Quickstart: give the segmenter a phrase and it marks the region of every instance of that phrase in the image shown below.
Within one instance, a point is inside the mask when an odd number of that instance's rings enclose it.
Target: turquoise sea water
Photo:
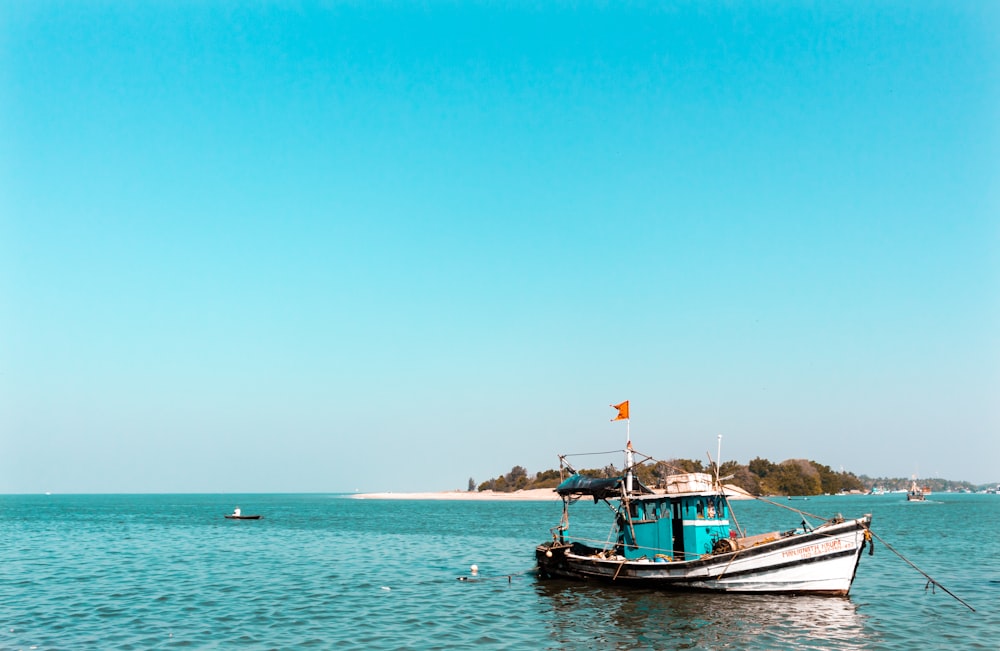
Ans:
[[[359,500],[343,495],[0,495],[0,649],[680,649],[1000,649],[1000,495],[933,495],[924,503],[907,503],[903,495],[823,497],[788,504],[820,516],[874,514],[873,530],[918,566],[978,610],[972,612],[941,591],[925,590],[925,579],[880,544],[873,557],[865,553],[850,598],[701,595],[679,595],[566,582],[538,581],[532,573],[534,546],[547,539],[560,514],[560,502],[472,502]],[[752,533],[795,527],[797,514],[756,502],[736,502],[737,518]],[[578,503],[574,525],[606,533],[606,507]],[[262,513],[261,521],[229,521],[221,517],[238,504],[245,513]],[[473,563],[480,567],[477,580],[461,581]]]

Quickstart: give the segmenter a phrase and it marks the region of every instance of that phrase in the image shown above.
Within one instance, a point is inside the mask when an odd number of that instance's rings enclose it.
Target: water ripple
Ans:
[[[547,503],[425,503],[360,501],[324,496],[240,496],[240,504],[258,503],[268,514],[258,522],[223,521],[234,499],[220,496],[1,496],[0,535],[6,544],[0,548],[0,649],[289,649],[293,648],[394,649],[796,649],[909,651],[913,648],[997,649],[994,633],[1000,629],[1000,570],[969,555],[965,538],[947,529],[949,521],[977,522],[983,531],[1000,531],[1000,500],[987,496],[958,497],[913,510],[885,499],[829,498],[830,512],[875,511],[875,529],[932,575],[980,609],[974,614],[943,594],[923,591],[925,580],[880,546],[875,557],[864,556],[851,599],[664,594],[659,592],[537,580],[530,574],[532,549],[558,517],[557,506]],[[1000,557],[1000,543],[995,535],[976,540],[976,554],[985,560]],[[481,569],[476,581],[456,581],[475,562]]]

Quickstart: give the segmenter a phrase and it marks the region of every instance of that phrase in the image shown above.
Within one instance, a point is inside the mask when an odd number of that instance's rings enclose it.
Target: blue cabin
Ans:
[[[627,489],[626,477],[593,478],[575,474],[561,483],[555,490],[563,497],[587,495],[593,497],[594,501],[615,499],[619,500],[616,517],[617,529],[614,552],[630,560],[645,558],[657,562],[694,560],[713,552],[718,540],[730,538],[729,506],[725,497],[713,489],[712,476],[702,473],[687,473],[668,477],[665,493],[656,493],[636,482],[637,490],[630,493]],[[568,502],[564,502],[564,525],[559,527],[560,539],[568,524],[568,516],[565,512]]]
[[[714,492],[703,492],[678,495],[661,495],[637,497],[621,504],[618,515],[618,537],[617,552],[630,560],[644,557],[657,561],[672,561],[694,560],[703,555],[711,553],[718,540],[730,538],[729,508],[726,499]]]

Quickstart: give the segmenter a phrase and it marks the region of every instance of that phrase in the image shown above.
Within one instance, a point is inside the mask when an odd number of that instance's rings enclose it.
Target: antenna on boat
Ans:
[[[716,465],[716,484],[721,487],[720,477],[721,471],[721,445],[722,435],[718,434],[717,450]]]
[[[633,467],[634,463],[633,448],[630,439],[627,441],[626,452],[626,491],[631,494],[633,487]]]

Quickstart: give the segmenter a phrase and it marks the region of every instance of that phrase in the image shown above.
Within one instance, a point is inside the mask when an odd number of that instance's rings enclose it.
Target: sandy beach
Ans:
[[[542,489],[522,490],[513,492],[475,491],[462,491],[458,490],[435,492],[402,492],[360,493],[351,496],[356,499],[425,500],[474,500],[487,501],[491,500],[504,501],[541,501],[560,500],[559,495],[552,489]]]

